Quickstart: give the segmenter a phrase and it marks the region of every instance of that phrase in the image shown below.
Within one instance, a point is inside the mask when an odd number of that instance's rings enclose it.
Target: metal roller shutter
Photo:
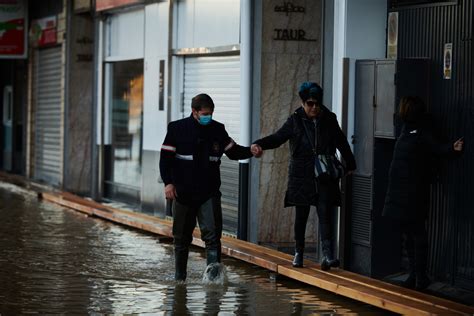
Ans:
[[[213,99],[215,104],[214,119],[224,124],[229,135],[239,144],[240,122],[240,56],[224,56],[222,57],[189,57],[185,58],[184,69],[184,78],[183,117],[190,115],[191,98],[200,93],[208,93]],[[222,183],[221,187],[222,197],[223,220],[224,230],[227,232],[236,234],[238,221],[239,161],[232,161],[223,155],[221,167],[221,177]]]
[[[45,49],[37,50],[35,58],[35,97],[36,101],[35,116],[35,157],[34,178],[51,184],[58,185],[61,181],[61,157],[62,153],[61,148],[61,76],[62,72],[61,51],[61,47],[56,47]]]

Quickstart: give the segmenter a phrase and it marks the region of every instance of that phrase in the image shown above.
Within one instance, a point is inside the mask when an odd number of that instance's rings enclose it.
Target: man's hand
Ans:
[[[262,156],[263,152],[262,148],[258,145],[256,144],[252,144],[251,147],[251,152],[255,158],[258,158]]]
[[[166,199],[172,200],[176,199],[177,195],[175,186],[173,184],[169,184],[165,186],[165,195]]]

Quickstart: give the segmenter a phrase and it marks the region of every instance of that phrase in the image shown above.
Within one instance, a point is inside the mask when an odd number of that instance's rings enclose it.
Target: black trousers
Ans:
[[[429,249],[427,232],[426,228],[425,221],[401,221],[400,224],[402,232],[405,238],[404,246],[407,253],[409,263],[409,267],[410,273],[420,275],[426,274],[428,254]]]
[[[201,239],[205,242],[207,250],[216,250],[220,252],[221,247],[222,225],[222,211],[220,194],[212,197],[203,203],[198,203],[189,205],[181,204],[175,200],[173,204],[173,233],[175,250],[180,251],[187,251],[192,241],[192,234],[196,224],[196,219],[197,219],[201,233]]]
[[[331,202],[330,195],[331,186],[322,184],[318,186],[319,194],[318,201],[316,207],[319,223],[319,229],[321,240],[331,240],[331,213],[333,206]],[[296,206],[295,222],[294,227],[294,232],[295,240],[297,244],[304,244],[307,221],[309,216],[310,209],[310,205],[306,205],[302,206]]]

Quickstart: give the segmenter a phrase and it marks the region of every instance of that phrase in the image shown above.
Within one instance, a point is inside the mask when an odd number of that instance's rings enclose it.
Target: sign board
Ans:
[[[145,1],[141,0],[96,0],[96,11],[101,11],[120,7],[128,5],[135,4],[143,3]]]
[[[452,43],[445,43],[444,48],[443,68],[443,78],[448,80],[451,79],[452,75]]]
[[[398,34],[398,12],[390,12],[388,16],[387,25],[387,58],[392,59],[397,59]]]
[[[27,40],[26,35],[27,21],[26,14],[27,10],[25,0],[0,0],[0,58],[26,58],[27,52]]]
[[[30,42],[32,46],[37,47],[45,47],[55,45],[57,44],[57,16],[51,16],[43,18],[34,20],[31,21],[30,36]]]
[[[75,0],[74,3],[74,12],[78,13],[81,12],[86,12],[90,11],[91,7],[91,0]]]

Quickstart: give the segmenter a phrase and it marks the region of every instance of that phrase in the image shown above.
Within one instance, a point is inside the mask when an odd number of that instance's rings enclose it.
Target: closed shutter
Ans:
[[[191,109],[191,99],[196,95],[200,93],[206,93],[210,95],[214,101],[215,107],[213,118],[214,119],[224,124],[229,135],[238,143],[240,130],[240,56],[226,56],[222,57],[189,57],[185,58],[184,69],[184,82],[183,117],[190,115]],[[236,234],[238,221],[239,161],[232,161],[223,155],[221,167],[221,177],[222,183],[221,187],[222,197],[223,220],[224,230],[230,233]]]
[[[35,98],[36,102],[35,115],[35,155],[34,178],[57,186],[61,181],[61,140],[61,76],[62,72],[61,47],[53,47],[55,48],[42,49],[36,51],[35,66]]]

